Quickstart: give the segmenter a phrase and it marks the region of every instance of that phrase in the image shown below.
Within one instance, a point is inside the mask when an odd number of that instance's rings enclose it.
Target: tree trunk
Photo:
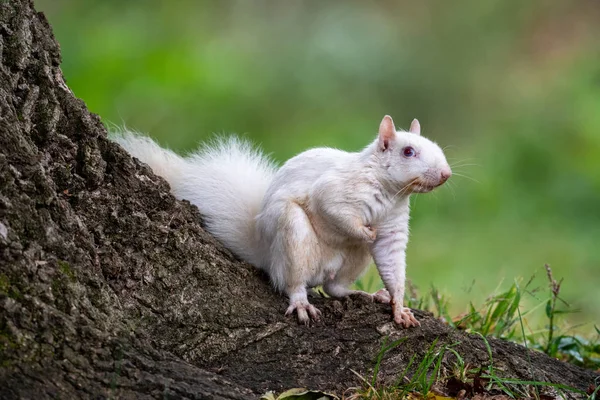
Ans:
[[[407,341],[387,354],[380,372],[381,380],[394,380],[413,354],[422,354],[436,338],[440,344],[460,342],[455,348],[473,367],[489,362],[488,354],[482,338],[451,329],[423,312],[415,312],[423,326],[401,331],[392,324],[389,306],[368,303],[356,298],[344,300],[314,299],[324,314],[321,322],[309,327],[299,326],[293,318],[285,318],[286,299],[271,289],[265,276],[248,265],[240,262],[203,230],[197,208],[170,196],[168,184],[108,139],[103,125],[67,87],[61,74],[59,47],[43,14],[35,12],[31,0],[0,0],[0,387],[0,398],[181,398],[250,399],[268,391],[305,386],[338,392],[361,383],[352,370],[369,377],[374,359],[387,335]],[[494,363],[503,376],[560,383],[585,390],[597,375],[505,341],[490,339]]]

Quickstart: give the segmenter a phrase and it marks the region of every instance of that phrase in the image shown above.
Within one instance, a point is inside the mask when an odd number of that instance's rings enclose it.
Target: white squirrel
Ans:
[[[358,293],[384,303],[391,303],[395,322],[405,328],[420,325],[409,308],[403,306],[405,287],[405,250],[408,242],[409,200],[410,193],[426,193],[443,184],[453,174],[439,145],[419,135],[421,127],[416,119],[412,121],[409,131],[397,131],[390,116],[385,116],[380,125],[377,139],[360,152],[346,152],[329,148],[316,148],[303,152],[289,160],[279,169],[266,157],[248,143],[235,137],[217,140],[184,158],[159,146],[149,138],[126,131],[115,138],[129,153],[150,166],[154,172],[167,180],[175,197],[187,200],[198,207],[205,219],[206,229],[240,258],[267,272],[275,288],[286,293],[290,300],[286,315],[296,312],[299,321],[306,324],[312,319],[317,321],[321,312],[308,301],[307,288],[321,285],[329,296],[339,298]],[[372,256],[386,289],[373,294],[348,289],[369,264]]]

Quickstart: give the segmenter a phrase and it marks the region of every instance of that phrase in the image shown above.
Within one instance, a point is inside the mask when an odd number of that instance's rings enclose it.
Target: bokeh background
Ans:
[[[246,135],[280,162],[307,148],[325,145],[356,151],[373,139],[382,116],[390,113],[399,127],[407,128],[412,118],[419,118],[425,135],[443,145],[456,173],[450,184],[431,194],[414,196],[411,241],[408,252],[409,277],[425,293],[433,285],[449,298],[453,312],[463,312],[470,301],[477,305],[497,289],[536,275],[533,285],[546,286],[544,263],[551,264],[556,277],[564,277],[562,297],[580,312],[570,318],[571,324],[585,323],[576,329],[587,330],[600,320],[600,3],[593,0],[508,0],[336,2],[310,1],[199,1],[35,0],[38,9],[45,12],[62,47],[63,70],[70,88],[108,125],[124,125],[149,134],[164,145],[183,153],[214,133],[233,132]],[[361,285],[374,290],[380,283],[373,269],[364,276]],[[541,291],[526,302],[532,308],[547,299]]]

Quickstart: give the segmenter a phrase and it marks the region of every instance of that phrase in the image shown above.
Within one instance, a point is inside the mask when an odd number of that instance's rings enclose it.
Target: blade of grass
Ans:
[[[407,340],[407,338],[402,338],[394,341],[388,346],[386,346],[387,340],[389,340],[389,336],[386,336],[383,341],[382,347],[381,348],[377,355],[371,385],[375,386],[381,363],[385,354],[390,350],[396,347]]]

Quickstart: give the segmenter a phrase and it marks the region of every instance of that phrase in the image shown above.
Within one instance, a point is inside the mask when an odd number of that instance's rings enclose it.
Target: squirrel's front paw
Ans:
[[[366,241],[370,243],[374,242],[376,238],[376,229],[370,226],[371,225],[367,225],[362,227],[362,232]]]
[[[295,311],[297,312],[298,320],[301,323],[308,325],[311,318],[315,321],[317,321],[320,319],[321,311],[308,302],[298,301],[294,301],[296,302],[291,302],[285,313],[286,317]]]
[[[403,305],[398,305],[392,300],[392,308],[394,320],[396,324],[400,325],[405,328],[420,326],[420,322],[415,318],[410,308],[401,306]]]

